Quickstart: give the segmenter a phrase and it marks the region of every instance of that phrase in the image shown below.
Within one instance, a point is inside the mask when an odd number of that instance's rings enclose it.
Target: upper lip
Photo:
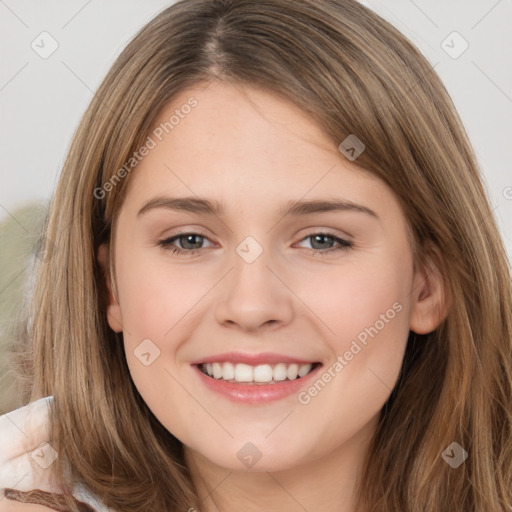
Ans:
[[[316,361],[307,360],[282,354],[274,353],[265,353],[253,354],[238,352],[227,352],[195,360],[189,364],[195,365],[218,362],[230,362],[234,364],[242,363],[254,366],[262,364],[276,364],[280,363],[293,364],[311,364]]]

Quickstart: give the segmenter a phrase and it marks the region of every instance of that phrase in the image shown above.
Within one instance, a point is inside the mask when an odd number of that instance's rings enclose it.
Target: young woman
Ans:
[[[19,366],[28,381],[27,406],[0,418],[2,510],[73,510],[229,512],[233,510],[378,512],[510,512],[512,508],[512,299],[509,267],[468,138],[444,86],[420,52],[386,21],[355,1],[278,0],[246,1],[181,0],[157,16],[127,46],[98,90],[77,131],[51,206],[45,235],[49,249],[39,271]]]

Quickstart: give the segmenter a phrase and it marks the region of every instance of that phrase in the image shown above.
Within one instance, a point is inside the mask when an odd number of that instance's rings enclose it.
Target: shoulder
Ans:
[[[54,398],[50,396],[37,400],[4,415],[0,416],[0,464],[4,463],[36,448],[43,442],[48,440],[49,436],[48,421],[49,409]]]
[[[0,417],[0,512],[9,511],[43,512],[50,510],[66,510],[60,497],[63,488],[55,479],[51,467],[58,456],[52,445],[49,428],[49,412],[54,398],[50,396],[32,402],[27,405]],[[73,494],[80,510],[84,512],[109,512],[107,508],[87,489],[77,484],[73,490]]]
[[[48,419],[49,409],[53,397],[45,397],[0,417],[0,489],[9,488],[15,488],[25,492],[32,489],[50,487],[48,490],[57,490],[52,485],[50,475],[51,471],[46,471],[54,460],[56,452],[52,450],[49,437],[49,424]]]

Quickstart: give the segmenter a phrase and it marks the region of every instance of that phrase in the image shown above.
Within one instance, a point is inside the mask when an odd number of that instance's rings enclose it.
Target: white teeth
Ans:
[[[233,382],[255,383],[274,383],[286,380],[294,380],[298,378],[303,377],[309,373],[314,365],[310,364],[302,364],[304,365],[279,363],[273,366],[265,364],[254,366],[240,363],[238,364],[233,364],[229,362],[221,363],[216,362],[201,365],[202,369],[210,376],[216,379],[220,379]]]
[[[223,376],[223,369],[220,363],[213,363],[213,374],[214,378],[219,379]]]
[[[298,368],[299,368],[298,364],[292,364],[288,366],[287,372],[287,376],[289,380],[293,380],[297,378],[298,374]]]
[[[226,380],[230,380],[235,378],[235,368],[233,364],[228,362],[227,362],[223,364],[222,369],[222,378]]]
[[[253,380],[256,382],[269,382],[273,377],[273,371],[271,366],[267,364],[259,365],[253,368]]]
[[[303,377],[307,374],[308,374],[311,369],[311,367],[312,365],[307,364],[305,365],[301,365],[298,370],[298,375],[299,377]]]
[[[273,374],[274,380],[279,381],[285,380],[287,377],[286,366],[284,363],[280,363],[275,366],[273,370]]]
[[[237,364],[235,367],[235,372],[234,379],[238,382],[253,382],[253,371],[251,365],[241,364]]]

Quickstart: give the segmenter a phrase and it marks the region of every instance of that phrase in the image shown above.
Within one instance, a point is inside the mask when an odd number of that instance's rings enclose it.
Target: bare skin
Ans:
[[[185,90],[160,114],[156,127],[192,96],[199,102],[144,158],[134,171],[117,223],[114,242],[115,270],[108,311],[110,327],[123,334],[129,369],[137,389],[159,421],[185,445],[186,460],[203,501],[202,511],[294,511],[355,512],[354,494],[366,451],[380,412],[398,378],[409,331],[431,332],[441,321],[435,309],[442,310],[442,286],[437,274],[414,268],[406,221],[395,195],[383,182],[349,162],[311,118],[292,104],[262,91],[215,82]],[[205,387],[190,362],[230,350],[248,353],[275,352],[322,363],[325,371],[353,347],[352,342],[372,325],[378,331],[337,373],[322,390],[312,397],[305,389],[301,403],[297,394],[264,404],[235,403]],[[157,207],[138,213],[151,200],[161,196],[206,198],[224,205],[222,216]],[[315,199],[347,201],[361,208],[283,216],[279,210],[290,201]],[[250,235],[264,251],[248,264],[235,249]],[[159,357],[146,367],[134,352],[145,338],[160,350]],[[250,441],[262,455],[256,464],[247,468],[236,454]],[[196,238],[173,238],[182,233],[197,233]],[[105,247],[100,248],[99,259],[105,265]],[[199,249],[191,255],[190,243]],[[326,239],[313,236],[328,232]]]

